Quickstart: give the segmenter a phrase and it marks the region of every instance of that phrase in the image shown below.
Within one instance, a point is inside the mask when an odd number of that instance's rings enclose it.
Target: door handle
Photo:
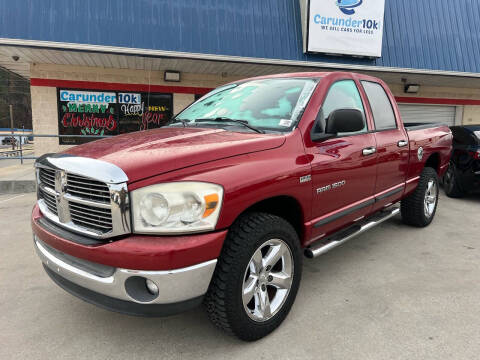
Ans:
[[[408,145],[408,141],[404,140],[400,140],[399,142],[398,140],[397,146],[400,147],[404,147]]]
[[[369,148],[364,148],[362,151],[363,155],[366,156],[374,154],[376,152],[376,148],[374,147],[367,147]]]

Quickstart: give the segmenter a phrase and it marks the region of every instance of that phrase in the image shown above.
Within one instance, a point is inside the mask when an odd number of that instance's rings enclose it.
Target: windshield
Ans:
[[[214,90],[200,99],[175,117],[173,123],[182,122],[184,126],[197,126],[214,125],[224,127],[235,127],[242,131],[249,131],[253,130],[240,125],[240,121],[257,129],[283,132],[291,130],[296,125],[316,86],[317,80],[304,78],[278,78],[247,81],[239,84],[228,85]],[[228,120],[238,120],[236,123]]]

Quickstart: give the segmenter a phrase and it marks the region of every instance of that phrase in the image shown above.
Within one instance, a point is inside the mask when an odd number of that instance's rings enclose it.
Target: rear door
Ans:
[[[362,80],[361,83],[367,96],[375,128],[374,136],[376,141],[377,161],[375,187],[375,210],[399,199],[402,195],[404,189],[408,168],[409,145],[407,133],[401,122],[400,118],[395,114],[394,107],[392,103],[394,100],[381,84],[376,82]]]
[[[317,239],[361,217],[370,211],[372,207],[376,173],[376,156],[375,152],[363,151],[375,147],[375,135],[370,133],[366,120],[364,129],[355,133],[349,133],[339,134],[334,138],[317,143],[306,142],[306,151],[311,157],[313,192],[312,212],[313,222],[312,238]],[[338,109],[353,108],[360,110],[365,115],[365,107],[355,81],[351,79],[335,81],[330,87],[317,117],[320,121],[320,127],[315,131],[324,132],[325,122],[331,112]]]

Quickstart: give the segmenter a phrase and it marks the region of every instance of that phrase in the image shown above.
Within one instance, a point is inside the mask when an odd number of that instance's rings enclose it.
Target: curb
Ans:
[[[36,192],[36,185],[35,180],[5,180],[0,182],[0,194],[8,194],[27,193]]]

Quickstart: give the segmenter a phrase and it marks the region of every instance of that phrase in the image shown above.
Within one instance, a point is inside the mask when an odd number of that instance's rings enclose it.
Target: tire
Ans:
[[[439,186],[438,185],[438,177],[436,172],[433,168],[425,167],[422,172],[417,187],[413,193],[401,201],[401,213],[403,222],[408,225],[419,227],[424,227],[429,225],[432,221],[435,215],[438,203]]]
[[[451,162],[443,178],[443,182],[444,190],[447,196],[453,198],[458,198],[463,197],[464,193],[461,188],[458,181],[458,176],[456,168],[453,162]]]
[[[289,223],[280,217],[265,213],[256,212],[243,215],[234,223],[229,232],[226,239],[207,293],[204,300],[205,307],[211,321],[219,328],[245,341],[255,341],[267,335],[273,331],[281,324],[288,314],[295,299],[301,279],[302,265],[302,253],[297,233]],[[283,253],[278,261],[269,262],[267,255]],[[285,289],[272,285],[280,280]],[[268,300],[269,313],[266,305],[257,307],[259,303],[266,304]],[[252,288],[249,284],[256,284]],[[269,270],[267,263],[271,266]]]

